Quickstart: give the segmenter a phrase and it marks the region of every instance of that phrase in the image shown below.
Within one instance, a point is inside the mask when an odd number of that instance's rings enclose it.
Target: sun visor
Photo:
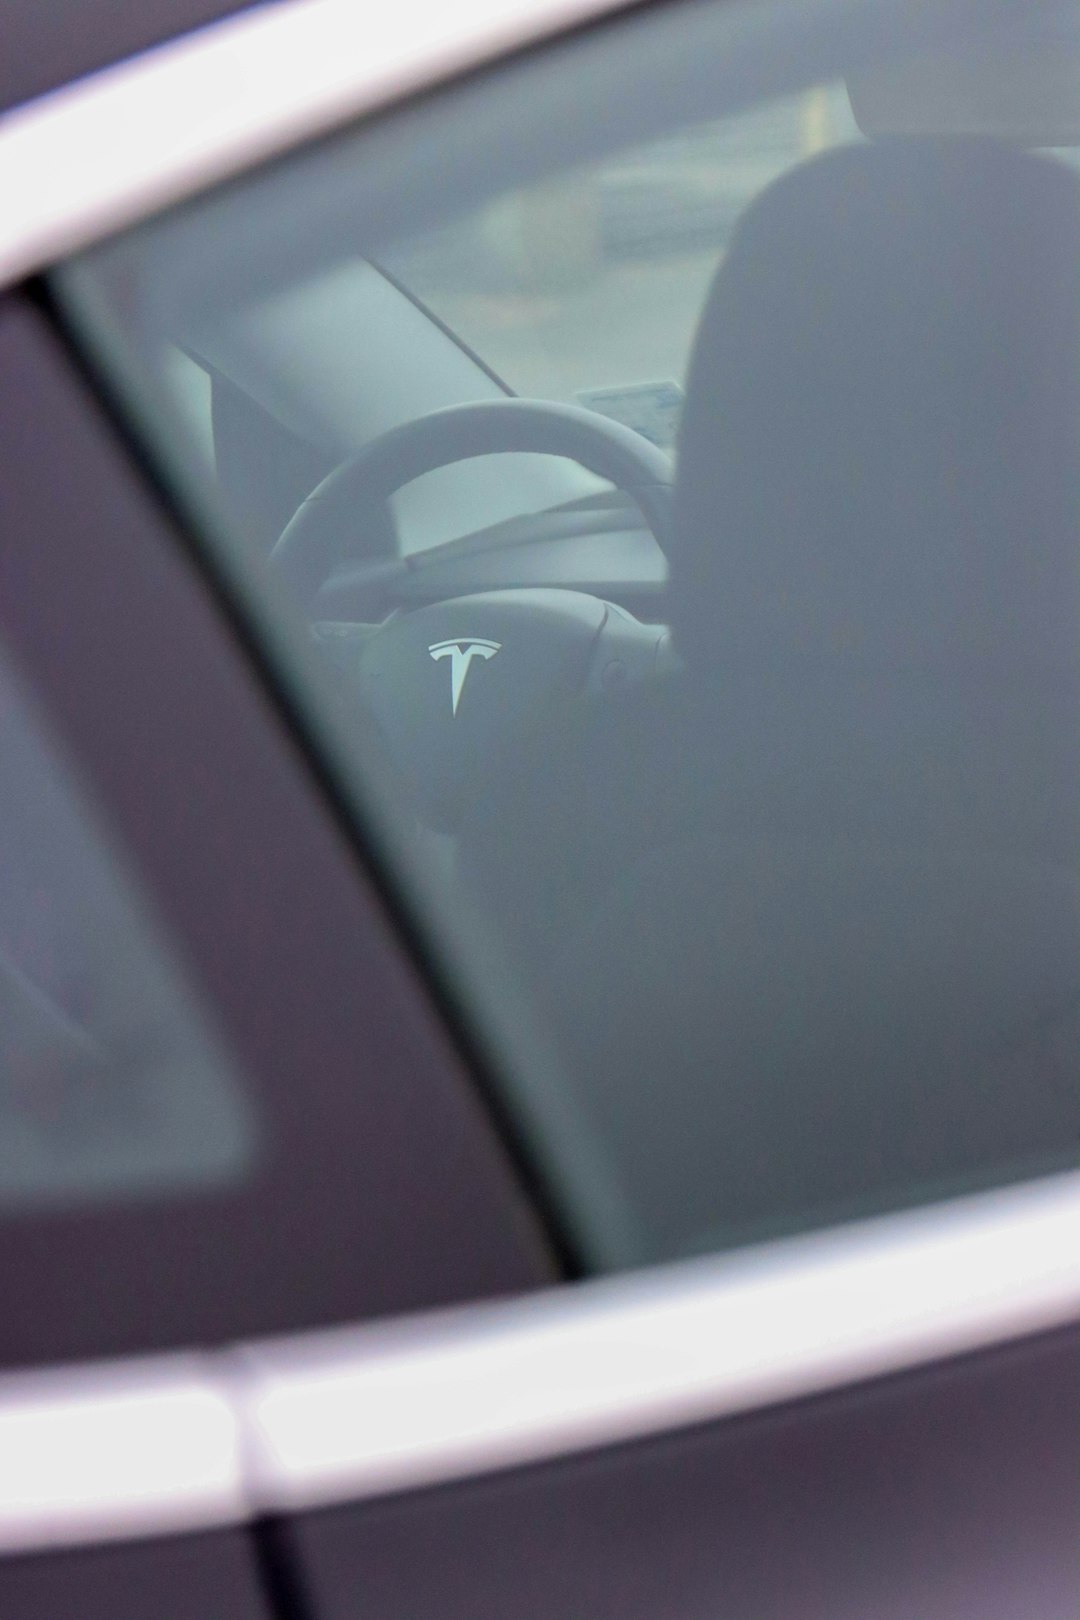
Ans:
[[[1073,4],[1066,14],[1037,17],[1038,8],[1014,27],[921,54],[895,58],[886,65],[849,74],[847,82],[853,114],[865,136],[990,137],[1029,147],[1060,147],[1080,145],[1080,7]]]

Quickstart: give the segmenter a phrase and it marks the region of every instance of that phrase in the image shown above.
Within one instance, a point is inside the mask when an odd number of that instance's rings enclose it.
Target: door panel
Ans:
[[[1080,1520],[1080,1471],[1076,1466],[1080,1339],[1072,1331],[713,1427],[466,1484],[305,1517],[293,1532],[321,1615],[331,1620],[684,1620],[1065,1620],[1075,1620],[1077,1601],[1076,1533]]]
[[[268,1620],[271,1612],[259,1588],[259,1582],[248,1539],[238,1532],[193,1537],[132,1546],[108,1546],[0,1561],[0,1611],[6,1620]]]

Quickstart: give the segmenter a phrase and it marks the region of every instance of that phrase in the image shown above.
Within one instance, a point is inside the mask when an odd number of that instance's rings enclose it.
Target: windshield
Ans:
[[[582,403],[625,421],[665,446],[674,447],[686,368],[701,307],[732,229],[753,197],[793,164],[839,143],[859,139],[845,84],[834,81],[752,111],[737,121],[710,122],[635,148],[547,183],[516,191],[440,230],[394,247],[380,262],[519,394]]]

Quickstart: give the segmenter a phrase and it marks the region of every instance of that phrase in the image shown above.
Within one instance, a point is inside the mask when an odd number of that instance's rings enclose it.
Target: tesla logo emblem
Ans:
[[[469,668],[474,658],[489,660],[500,650],[501,644],[490,640],[471,638],[446,641],[431,645],[428,650],[433,661],[448,658],[451,662],[451,681],[452,713],[456,715]]]

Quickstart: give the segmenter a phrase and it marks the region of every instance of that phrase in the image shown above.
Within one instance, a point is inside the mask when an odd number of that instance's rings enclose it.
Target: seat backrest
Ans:
[[[550,1011],[597,1140],[606,1142],[642,1216],[637,1252],[657,1253],[885,1205],[1045,1167],[1080,1131],[1080,1090],[1074,1081],[1080,996],[1080,655],[1080,192],[1073,174],[1050,160],[980,144],[893,143],[834,152],[788,174],[748,209],[717,277],[696,338],[680,445],[671,622],[689,671],[678,748],[629,760],[623,775],[662,772],[691,818],[657,831],[654,848],[621,873],[567,952],[550,988]]]
[[[697,335],[682,433],[671,616],[697,688],[740,698],[733,771],[745,770],[754,817],[769,811],[789,827],[791,802],[871,833],[896,826],[904,803],[920,840],[931,832],[1071,860],[1076,847],[1080,634],[1080,196],[1075,174],[1054,161],[977,142],[895,142],[834,151],[782,178],[748,210],[713,287]],[[755,790],[769,758],[768,795]]]
[[[641,1259],[715,1247],[896,1207],[1072,1164],[1080,1131],[1080,987],[1077,930],[1080,884],[1059,869],[973,856],[920,856],[891,846],[748,837],[673,844],[640,860],[576,934],[549,987],[549,1016],[559,1035],[586,1136],[610,1155],[609,1179],[630,1188],[637,1225],[628,1247]]]

